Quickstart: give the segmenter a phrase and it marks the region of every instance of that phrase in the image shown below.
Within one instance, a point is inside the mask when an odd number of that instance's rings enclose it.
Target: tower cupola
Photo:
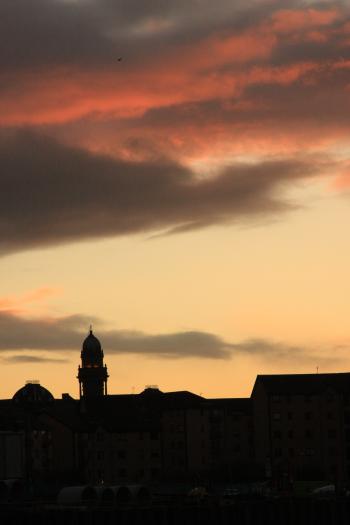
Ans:
[[[90,332],[83,342],[81,354],[81,366],[79,366],[78,371],[79,389],[80,397],[93,398],[100,397],[107,394],[107,381],[108,377],[107,366],[103,363],[104,355],[103,350],[100,342],[93,333],[92,328],[90,328]]]
[[[103,358],[104,356],[100,341],[95,337],[91,328],[90,333],[85,339],[83,343],[81,354],[82,366],[90,367],[94,367],[103,366]]]

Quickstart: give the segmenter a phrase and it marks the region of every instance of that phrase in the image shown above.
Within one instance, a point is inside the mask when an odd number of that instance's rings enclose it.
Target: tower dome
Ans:
[[[82,357],[82,365],[85,367],[96,367],[103,366],[103,352],[100,341],[95,337],[91,328],[90,333],[85,339],[82,346],[81,359]]]
[[[21,388],[14,394],[13,399],[16,403],[33,405],[31,404],[45,404],[53,402],[54,398],[50,392],[45,388],[36,382],[27,382],[26,385]]]

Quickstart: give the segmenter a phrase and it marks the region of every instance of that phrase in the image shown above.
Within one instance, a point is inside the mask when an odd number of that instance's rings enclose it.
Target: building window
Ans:
[[[293,419],[293,413],[292,412],[288,412],[287,414],[287,418],[289,421]]]
[[[294,448],[289,448],[288,451],[290,457],[294,457]]]
[[[288,430],[288,438],[292,438],[294,437],[294,433],[293,429],[289,429],[291,430]]]
[[[313,434],[311,430],[310,429],[306,429],[305,432],[305,438],[310,439],[313,437]]]
[[[332,439],[336,438],[336,436],[337,434],[335,429],[328,429],[328,437]]]
[[[281,399],[279,395],[273,395],[272,397],[272,401],[276,403],[278,403],[282,400]]]
[[[118,472],[119,476],[119,477],[124,478],[126,477],[127,473],[126,469],[125,468],[121,468],[121,470],[120,468]]]
[[[277,439],[281,439],[282,435],[280,430],[275,430],[273,433],[273,437]]]
[[[151,440],[158,440],[159,438],[159,433],[157,432],[151,432],[150,435]]]
[[[310,412],[305,412],[305,419],[309,421],[310,420],[312,419],[312,413]]]
[[[273,412],[273,420],[276,421],[280,421],[281,417],[281,414],[279,412],[275,412],[274,414]]]
[[[117,453],[119,459],[125,459],[126,457],[126,451],[124,450],[119,450]]]
[[[281,457],[282,455],[282,449],[280,448],[275,448],[274,453],[275,457]]]

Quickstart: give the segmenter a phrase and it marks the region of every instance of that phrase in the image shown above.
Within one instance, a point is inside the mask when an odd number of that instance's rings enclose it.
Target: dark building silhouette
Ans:
[[[103,362],[104,354],[100,342],[93,334],[92,329],[90,329],[90,333],[86,338],[83,343],[81,354],[82,365],[78,369],[78,374],[80,398],[93,398],[107,395],[107,380],[108,378],[107,367]]]
[[[350,373],[345,373],[323,374],[263,375],[257,377],[252,394],[256,461],[265,467],[266,476],[278,479],[287,478],[292,480],[299,479],[325,479],[333,483],[347,483],[350,479]]]
[[[69,394],[62,394],[62,399],[55,399],[46,388],[32,382],[20,389],[11,400],[0,400],[0,460],[0,477],[23,477],[44,487],[72,483],[139,483],[186,482],[206,484],[267,479],[276,486],[292,486],[296,480],[316,480],[343,486],[350,482],[350,373],[282,375],[258,375],[251,396],[245,399],[208,399],[187,391],[163,392],[156,387],[148,387],[140,394],[107,395],[107,370],[100,342],[91,332],[84,341],[81,354],[82,364],[78,373],[80,400],[73,399]]]

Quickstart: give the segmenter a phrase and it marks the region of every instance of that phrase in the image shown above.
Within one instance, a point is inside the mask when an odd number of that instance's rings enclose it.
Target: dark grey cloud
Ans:
[[[289,345],[279,342],[274,342],[269,340],[257,338],[252,338],[239,343],[233,344],[232,347],[234,351],[243,355],[261,357],[271,360],[292,360],[301,357],[305,360],[305,348],[297,346]]]
[[[63,318],[50,321],[46,319],[28,319],[17,316],[4,311],[0,313],[0,350],[9,350],[13,351],[24,350],[31,350],[35,351],[46,350],[68,350],[80,348],[82,342],[83,334],[82,328],[88,326],[92,319],[77,315]]]
[[[331,367],[347,360],[347,354],[349,349],[345,347],[340,348],[335,345],[331,350],[328,348],[291,345],[281,342],[258,338],[252,338],[231,345],[233,354],[250,357],[258,358],[266,363],[298,367],[302,368],[306,366],[312,367],[313,372],[316,370],[316,366]]]
[[[283,189],[303,179],[322,173],[325,168],[325,162],[315,158],[272,160],[256,164],[234,164],[225,168],[217,176],[209,178],[199,178],[187,168],[166,160],[151,162],[123,162],[59,144],[43,136],[24,133],[3,133],[0,137],[0,253],[5,254],[33,247],[41,247],[85,239],[97,238],[141,232],[184,231],[216,224],[222,224],[279,214],[293,208],[283,197]]]
[[[82,343],[87,334],[87,327],[92,320],[96,328],[96,335],[102,343],[107,361],[109,356],[118,355],[137,355],[165,359],[183,359],[192,358],[225,360],[230,358],[247,357],[257,359],[269,366],[274,365],[301,367],[310,367],[314,370],[316,366],[329,367],[346,362],[348,351],[347,346],[328,348],[290,345],[282,342],[259,338],[252,338],[237,342],[228,342],[216,334],[199,331],[189,331],[164,334],[148,334],[140,331],[120,330],[105,330],[99,318],[76,315],[68,317],[52,319],[28,319],[6,312],[0,312],[0,352],[3,353],[2,362],[11,364],[56,362],[63,363],[68,359],[57,354],[53,356],[51,352],[72,353],[78,358]]]
[[[134,354],[164,358],[188,358],[192,357],[218,359],[225,359],[230,357],[230,345],[214,334],[197,331],[190,331],[167,334],[147,334],[137,331],[113,330],[104,330],[100,328],[97,334],[108,354]],[[78,352],[86,335],[86,328],[93,319],[95,325],[99,323],[98,319],[86,317],[79,315],[48,321],[44,319],[26,319],[4,312],[0,312],[0,351],[26,351],[25,355],[16,355],[9,359],[19,362],[28,360],[28,351],[73,351]],[[38,361],[38,356],[33,356],[32,362]]]
[[[14,355],[9,357],[3,357],[2,362],[9,364],[14,364],[33,363],[35,364],[44,363],[63,364],[69,361],[66,359],[56,358],[52,358],[44,356],[29,355],[23,354]]]
[[[301,0],[285,0],[281,6],[270,0],[220,0],[219,5],[209,0],[177,0],[173,2],[158,0],[84,0],[73,1],[52,0],[0,0],[0,65],[5,71],[44,66],[79,64],[88,68],[115,63],[116,56],[121,54],[127,58],[124,67],[142,62],[148,56],[153,57],[161,54],[170,47],[187,44],[200,40],[213,33],[236,34],[266,20],[272,12],[281,9],[292,9],[305,8],[305,2]],[[276,63],[291,56],[300,59],[310,56],[320,56],[320,48],[330,57],[332,46],[313,46],[306,42],[300,49],[284,42],[281,50],[277,49],[274,59]],[[327,4],[321,2],[313,5],[319,9],[327,8]],[[344,3],[339,0],[331,4],[344,9]]]
[[[251,0],[248,8],[243,0],[233,2],[222,0],[219,7],[209,0],[178,0],[174,2],[139,0],[90,0],[72,1],[50,0],[0,0],[0,66],[12,69],[59,64],[81,64],[85,66],[96,66],[115,62],[116,55],[121,54],[128,58],[127,62],[138,63],[150,50],[154,54],[162,53],[167,46],[192,41],[214,31],[221,30],[227,27],[238,29],[247,25],[266,14],[270,2]]]
[[[88,9],[84,6],[85,2],[79,2],[65,3],[53,0],[1,0],[0,5],[0,63],[2,67],[13,70],[23,67],[33,67],[50,64],[84,62],[88,59],[100,58],[111,53],[110,45],[99,30],[97,25]]]

